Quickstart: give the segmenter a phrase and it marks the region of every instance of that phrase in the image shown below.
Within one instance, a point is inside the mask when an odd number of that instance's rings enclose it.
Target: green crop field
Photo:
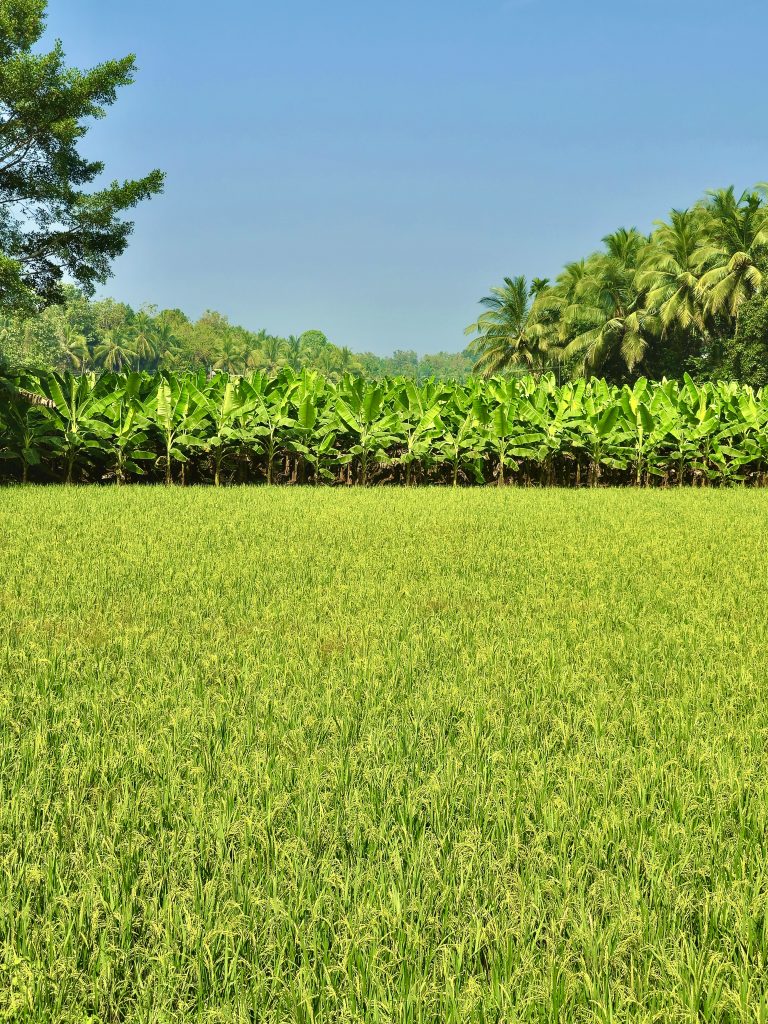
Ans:
[[[19,1022],[545,1022],[755,1022],[768,1020],[768,494],[761,490],[312,489],[74,488],[0,490],[0,1020]]]

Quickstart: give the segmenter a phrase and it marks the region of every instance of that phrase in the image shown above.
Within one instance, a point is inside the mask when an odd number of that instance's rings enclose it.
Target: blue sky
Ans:
[[[178,306],[194,317],[210,307],[247,326],[286,334],[319,327],[337,344],[384,354],[398,348],[459,351],[481,295],[505,275],[555,276],[563,264],[596,248],[602,235],[622,225],[646,229],[672,206],[690,205],[708,187],[734,183],[741,189],[768,178],[764,12],[760,0],[549,0],[276,0],[272,2],[173,0],[49,0],[49,35],[61,37],[71,62],[84,66],[132,51],[138,53],[139,77],[89,136],[88,153],[106,159],[109,177],[133,176],[159,165],[168,172],[166,194],[137,211],[135,236],[103,292],[137,305]]]

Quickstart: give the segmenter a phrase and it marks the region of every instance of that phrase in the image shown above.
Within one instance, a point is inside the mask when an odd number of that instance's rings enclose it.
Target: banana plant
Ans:
[[[349,452],[344,453],[336,446],[337,434],[332,422],[326,421],[319,424],[306,441],[306,460],[313,468],[315,483],[333,481],[334,477],[333,470],[349,465],[353,457]]]
[[[41,382],[46,396],[53,405],[55,425],[57,429],[57,449],[65,464],[65,484],[73,483],[75,467],[80,464],[89,464],[102,453],[106,426],[99,417],[111,396],[104,390],[95,374],[86,374],[79,376],[69,373],[62,374],[51,373]]]
[[[759,397],[749,388],[743,388],[737,398],[737,408],[734,412],[734,417],[741,426],[743,434],[740,444],[742,465],[750,467],[758,483],[765,483],[768,469],[768,394],[764,394]]]
[[[626,451],[622,449],[616,439],[611,436],[618,418],[620,406],[616,404],[606,404],[604,400],[605,396],[588,392],[584,405],[585,413],[580,426],[579,439],[574,441],[575,445],[583,447],[589,456],[587,486],[596,486],[601,476],[603,466],[621,469],[627,465]]]
[[[574,449],[578,444],[579,431],[583,416],[583,396],[585,388],[584,380],[558,388],[553,375],[541,379],[537,389],[532,393],[521,411],[535,435],[536,460],[541,468],[544,481],[554,485],[557,460],[565,463],[574,459]]]
[[[143,409],[140,397],[143,380],[141,373],[133,372],[122,377],[115,375],[111,393],[105,403],[101,412],[107,428],[104,432],[105,441],[104,445],[108,468],[113,474],[118,485],[124,484],[130,475],[140,476],[146,474],[140,463],[155,460],[155,453],[149,449],[148,419]]]
[[[199,403],[205,410],[210,428],[205,437],[204,447],[211,457],[214,471],[214,486],[220,487],[226,464],[239,457],[250,439],[248,433],[243,427],[243,419],[256,408],[254,400],[246,395],[241,381],[219,374],[209,381],[204,391],[200,392]]]
[[[649,404],[648,383],[645,378],[640,378],[631,389],[625,385],[620,396],[621,413],[619,417],[619,426],[626,434],[633,448],[633,455],[631,461],[634,465],[635,481],[638,486],[642,483],[644,472],[657,473],[656,468],[648,465],[648,453],[653,443],[655,420]]]
[[[163,453],[157,460],[157,465],[163,465],[166,485],[170,486],[173,482],[173,467],[177,462],[181,468],[181,484],[185,482],[185,465],[189,460],[189,454],[192,449],[205,447],[203,427],[207,419],[207,410],[205,402],[197,385],[201,382],[192,376],[178,376],[164,373],[159,378],[156,390],[142,404],[142,411],[159,436]]]
[[[344,375],[343,386],[337,394],[334,410],[340,426],[350,434],[353,442],[348,453],[359,460],[360,472],[359,482],[363,486],[367,486],[372,462],[381,464],[390,461],[387,448],[401,440],[399,416],[394,412],[382,413],[386,393],[383,384],[367,382],[361,378]]]
[[[687,466],[697,474],[702,482],[707,483],[717,475],[717,461],[712,458],[721,426],[719,405],[715,400],[711,386],[696,384],[689,375],[684,374],[684,385],[678,393],[678,408],[680,415],[684,457]]]
[[[50,454],[56,450],[59,439],[50,416],[37,404],[10,400],[0,423],[0,459],[15,461],[21,463],[21,477],[23,485],[28,483],[30,469],[40,465]]]
[[[414,381],[409,380],[395,393],[393,406],[399,417],[403,441],[402,451],[396,461],[405,467],[405,486],[410,486],[412,479],[412,472],[414,465],[428,462],[434,455],[434,444],[442,429],[440,418],[440,390],[432,381],[419,388]]]
[[[442,429],[434,443],[437,460],[450,465],[452,487],[457,487],[460,472],[471,475],[475,483],[483,483],[481,467],[485,445],[485,435],[470,403],[470,408],[455,408],[449,413],[441,418]]]
[[[271,485],[274,481],[274,466],[279,453],[294,450],[298,440],[296,432],[297,421],[291,396],[299,385],[292,372],[284,372],[280,377],[271,380],[261,373],[241,382],[241,387],[248,410],[247,414],[242,416],[244,429],[250,436],[262,439],[261,444],[266,460],[266,484]]]
[[[13,377],[0,394],[0,455],[6,465],[16,463],[25,482],[38,464],[45,476],[87,480],[113,479],[120,483],[142,476],[151,457],[168,482],[185,481],[191,459],[198,477],[218,485],[233,471],[241,481],[254,479],[370,484],[378,465],[402,467],[404,483],[473,481],[572,482],[580,483],[585,465],[588,483],[596,485],[607,468],[613,483],[768,483],[768,394],[728,382],[697,384],[687,375],[681,383],[640,381],[622,388],[594,379],[558,385],[553,376],[473,379],[460,386],[431,382],[419,385],[403,378],[369,381],[346,374],[338,384],[308,370],[299,375],[286,369],[276,375],[256,374],[246,379],[206,374],[60,375]],[[15,469],[0,475],[15,480],[20,473]]]
[[[487,450],[491,452],[495,463],[496,482],[499,487],[505,486],[507,469],[518,470],[519,458],[532,458],[533,450],[530,445],[536,436],[526,429],[517,414],[520,401],[517,380],[511,379],[490,381],[486,395],[482,398],[476,397],[473,402],[473,412],[484,433]]]
[[[683,486],[689,449],[680,409],[679,390],[675,381],[663,381],[654,391],[652,406],[656,431],[659,438],[659,445],[657,453],[656,468],[667,482],[673,473],[677,486]]]

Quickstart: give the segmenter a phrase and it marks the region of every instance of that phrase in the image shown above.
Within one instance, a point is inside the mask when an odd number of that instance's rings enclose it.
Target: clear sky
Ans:
[[[605,233],[623,225],[647,229],[671,207],[689,205],[707,188],[734,183],[740,189],[768,179],[768,146],[764,0],[388,0],[207,0],[49,0],[49,34],[62,38],[70,61],[82,66],[133,51],[138,55],[139,77],[89,136],[88,154],[106,158],[110,177],[135,176],[158,165],[169,173],[165,195],[137,211],[135,236],[103,292],[137,305],[178,306],[194,317],[210,307],[247,326],[285,335],[319,327],[337,344],[384,354],[398,348],[457,351],[464,346],[463,327],[475,318],[478,298],[505,275],[555,276],[564,262],[589,254]]]

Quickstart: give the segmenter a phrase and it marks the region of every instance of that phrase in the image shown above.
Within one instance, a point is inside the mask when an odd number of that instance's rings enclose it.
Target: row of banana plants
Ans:
[[[558,385],[553,376],[475,379],[463,384],[430,381],[421,385],[403,377],[376,382],[350,375],[334,383],[316,372],[284,370],[276,375],[256,374],[246,377],[159,374],[41,375],[17,380],[26,397],[2,399],[0,410],[0,479],[6,481],[215,483],[447,483],[517,483],[546,485],[764,483],[768,482],[768,393],[735,384],[639,380],[632,386],[616,387],[596,378]]]

